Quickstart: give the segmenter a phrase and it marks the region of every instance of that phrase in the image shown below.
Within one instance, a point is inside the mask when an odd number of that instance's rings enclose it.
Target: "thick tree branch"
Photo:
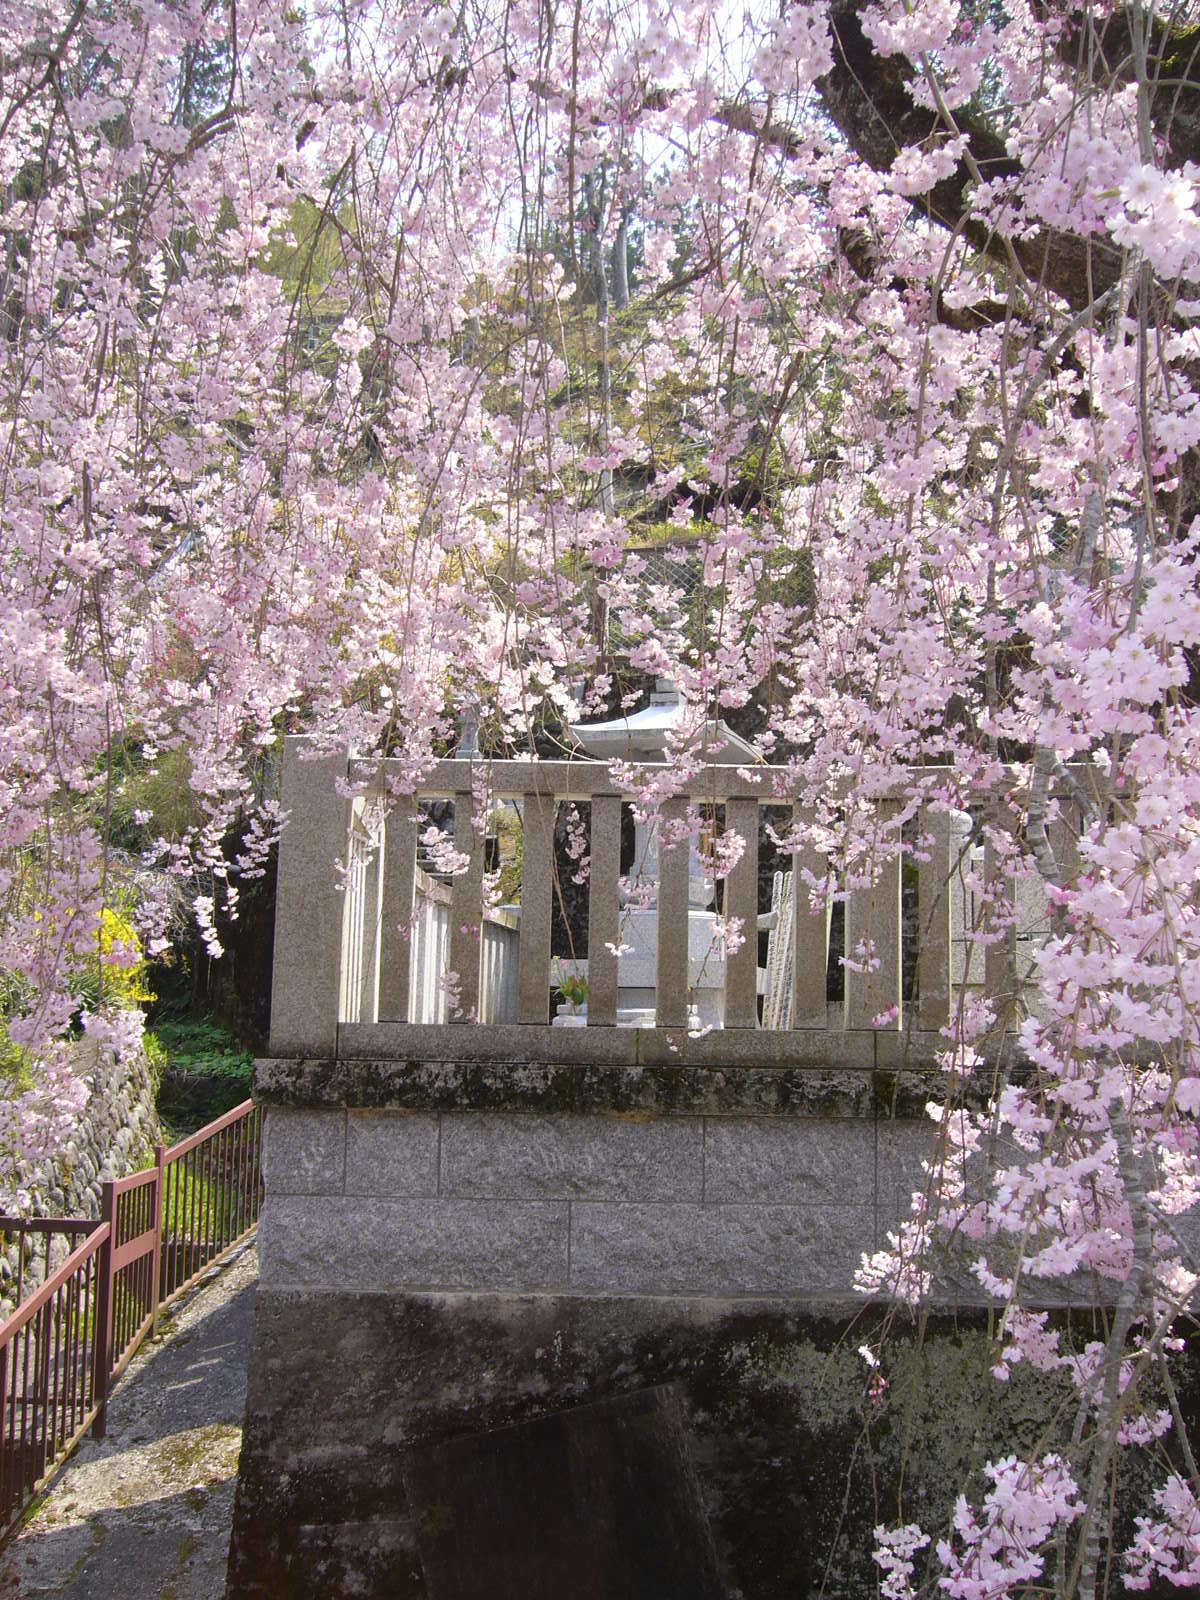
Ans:
[[[835,66],[817,85],[831,117],[856,152],[878,171],[888,170],[901,149],[922,144],[943,126],[936,113],[915,104],[908,89],[917,72],[904,57],[880,57],[861,28],[856,2],[836,0],[829,13],[834,39]],[[1041,283],[1079,310],[1118,279],[1120,252],[1105,242],[1047,229],[1029,238],[1006,241],[968,213],[973,175],[965,158],[953,172],[912,204],[947,228],[957,228],[983,254],[1004,261],[1010,249],[1030,279]],[[985,180],[1017,178],[1021,170],[994,129],[977,117],[955,113],[960,131],[966,134],[972,163]]]
[[[1200,159],[1200,29],[1148,13],[1141,19],[1149,74],[1149,118],[1156,134],[1163,140],[1165,165],[1172,168]],[[1091,74],[1098,81],[1126,85],[1136,77],[1133,25],[1129,6],[1105,16],[1073,8],[1057,42],[1060,59],[1074,67],[1083,55],[1088,60]]]

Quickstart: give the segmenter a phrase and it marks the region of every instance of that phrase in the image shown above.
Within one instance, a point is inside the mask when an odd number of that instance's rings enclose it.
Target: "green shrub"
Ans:
[[[157,1064],[159,1081],[158,1108],[166,1138],[178,1137],[195,1130],[249,1097],[254,1058],[224,1026],[210,1017],[160,1018],[145,1035],[152,1062]]]
[[[155,998],[146,985],[146,966],[139,937],[133,925],[123,913],[107,906],[102,909],[98,940],[93,953],[71,977],[71,990],[89,1010],[95,1009],[100,1002],[123,1009],[131,1009]]]
[[[155,1042],[152,1047],[173,1070],[191,1073],[215,1073],[243,1078],[248,1088],[254,1059],[228,1029],[211,1017],[161,1018],[146,1035]]]

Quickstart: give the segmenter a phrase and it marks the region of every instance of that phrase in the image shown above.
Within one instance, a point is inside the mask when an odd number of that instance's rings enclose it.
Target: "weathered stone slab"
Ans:
[[[407,1287],[438,1289],[493,1288],[520,1290],[567,1286],[568,1207],[564,1204],[530,1201],[407,1199],[384,1200],[368,1197],[280,1196],[265,1203],[259,1225],[260,1268],[263,1285],[341,1291],[386,1290]]]
[[[605,1291],[618,1293],[743,1295],[848,1292],[860,1253],[873,1247],[873,1213],[871,1208],[713,1205],[704,1207],[576,1202],[571,1215],[571,1288],[576,1291]]]
[[[1191,1261],[1185,1256],[1185,1263],[1191,1268],[1194,1261],[1200,1258],[1200,1210],[1194,1207],[1190,1211],[1171,1217],[1171,1227],[1175,1238],[1182,1249],[1191,1252]]]
[[[701,1200],[703,1176],[703,1123],[696,1116],[637,1120],[595,1116],[487,1113],[454,1115],[443,1114],[441,1153],[441,1188],[445,1195],[646,1200]]]
[[[346,1117],[342,1111],[304,1110],[274,1105],[266,1112],[264,1123],[263,1176],[268,1195],[332,1195],[342,1193],[345,1175]]]
[[[370,1061],[434,1061],[460,1063],[534,1062],[553,1065],[649,1067],[679,1064],[725,1068],[799,1067],[820,1070],[870,1071],[875,1064],[875,1046],[882,1033],[871,1029],[719,1030],[697,1036],[689,1035],[681,1019],[677,1025],[642,1028],[602,1028],[556,1029],[545,1025],[491,1024],[486,1026],[400,1023],[343,1024],[339,1027],[336,1052],[338,1059]]]
[[[910,1215],[913,1192],[927,1188],[929,1179],[922,1169],[922,1163],[929,1160],[933,1152],[935,1131],[933,1123],[927,1118],[919,1122],[880,1120],[877,1126],[877,1195],[879,1243],[883,1244],[885,1233]]]
[[[346,1166],[345,1191],[347,1195],[412,1197],[438,1194],[439,1118],[434,1114],[355,1110],[348,1114],[346,1137]]]
[[[343,749],[309,762],[300,758],[311,746],[310,739],[285,737],[281,780],[282,804],[291,817],[280,838],[277,858],[271,1027],[272,1049],[280,1054],[336,1048],[341,977],[342,931],[345,892],[335,866],[346,854],[350,804],[337,790],[337,779],[345,779],[347,751]]]
[[[830,1118],[874,1115],[877,1091],[871,1072],[797,1067],[744,1068],[673,1064],[649,1066],[386,1060],[289,1059],[262,1059],[255,1063],[254,1098],[268,1105],[363,1109],[536,1111],[552,1113],[683,1113],[718,1116],[769,1115]],[[586,1030],[557,1029],[566,1037]],[[917,1074],[905,1074],[907,1083],[917,1084]],[[623,1030],[594,1030],[616,1036]]]
[[[706,1119],[704,1201],[709,1202],[756,1202],[787,1204],[856,1205],[870,1210],[875,1199],[875,1130],[870,1121],[830,1120],[756,1119]]]

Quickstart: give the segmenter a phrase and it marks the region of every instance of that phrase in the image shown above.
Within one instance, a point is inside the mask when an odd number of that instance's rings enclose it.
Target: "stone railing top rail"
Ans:
[[[438,761],[415,786],[417,796],[443,796],[471,792],[473,783],[484,780],[490,794],[499,797],[521,797],[530,794],[561,800],[589,800],[595,797],[631,797],[635,786],[614,780],[608,762],[580,756],[573,759],[498,760],[453,758]],[[687,775],[666,764],[630,760],[647,785],[660,776],[677,775],[676,794],[697,800],[754,799],[759,805],[791,805],[796,797],[788,791],[787,769],[768,765],[736,767],[709,762]],[[407,777],[410,768],[398,761],[375,757],[347,760],[348,782],[380,796]],[[911,781],[872,795],[876,801],[901,800],[917,781],[933,786],[952,770],[943,766],[913,767]],[[853,781],[847,778],[841,787],[848,795]]]

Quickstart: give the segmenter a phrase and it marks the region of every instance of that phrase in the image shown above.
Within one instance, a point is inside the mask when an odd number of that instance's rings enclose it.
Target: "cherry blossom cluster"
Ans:
[[[67,1044],[81,1027],[133,1049],[139,1020],[112,1002],[115,954],[99,949],[103,908],[132,898],[144,951],[166,953],[181,898],[213,955],[285,823],[274,794],[279,735],[297,730],[398,760],[397,799],[456,745],[464,707],[478,709],[477,826],[488,816],[486,757],[566,753],[574,721],[633,709],[654,675],[674,680],[687,707],[664,771],[615,767],[662,848],[706,847],[723,874],[745,844],[701,818],[655,820],[697,770],[697,735],[715,715],[735,720],[767,764],[763,796],[804,811],[776,837],[799,857],[810,906],[867,894],[885,866],[928,862],[935,823],[950,822],[962,974],[930,1098],[931,1154],[909,1217],[859,1274],[864,1291],[921,1307],[962,1282],[994,1306],[994,1382],[1027,1363],[1063,1394],[1054,1448],[981,1468],[946,1528],[920,1527],[901,1510],[876,1552],[889,1595],[930,1582],[977,1600],[1048,1586],[1094,1596],[1112,1474],[1133,1453],[1154,1461],[1160,1485],[1129,1550],[1128,1578],[1195,1583],[1195,1470],[1169,1394],[1176,1325],[1198,1286],[1190,1215],[1200,1197],[1200,608],[1197,169],[1173,110],[1172,18],[1132,5],[1089,17],[1017,0],[992,13],[943,0],[748,8],[737,24],[710,0],[549,9],[507,0],[353,3],[12,0],[0,18],[0,1042],[35,1085],[3,1102],[5,1150],[42,1149],[79,1105]],[[1100,1300],[1110,1315],[1096,1348],[1072,1348],[1044,1316],[1055,1296]],[[880,150],[851,99],[900,83],[899,144]],[[844,954],[848,971],[879,971],[881,930],[865,927]],[[845,83],[847,40],[870,52],[875,78]],[[875,1016],[878,1029],[907,1028],[909,996]],[[81,1009],[79,972],[100,967],[96,1006]],[[572,823],[569,857],[583,877],[587,830]],[[449,872],[465,857],[440,835],[429,846]],[[1038,938],[1026,939],[1020,906],[1041,906]]]

